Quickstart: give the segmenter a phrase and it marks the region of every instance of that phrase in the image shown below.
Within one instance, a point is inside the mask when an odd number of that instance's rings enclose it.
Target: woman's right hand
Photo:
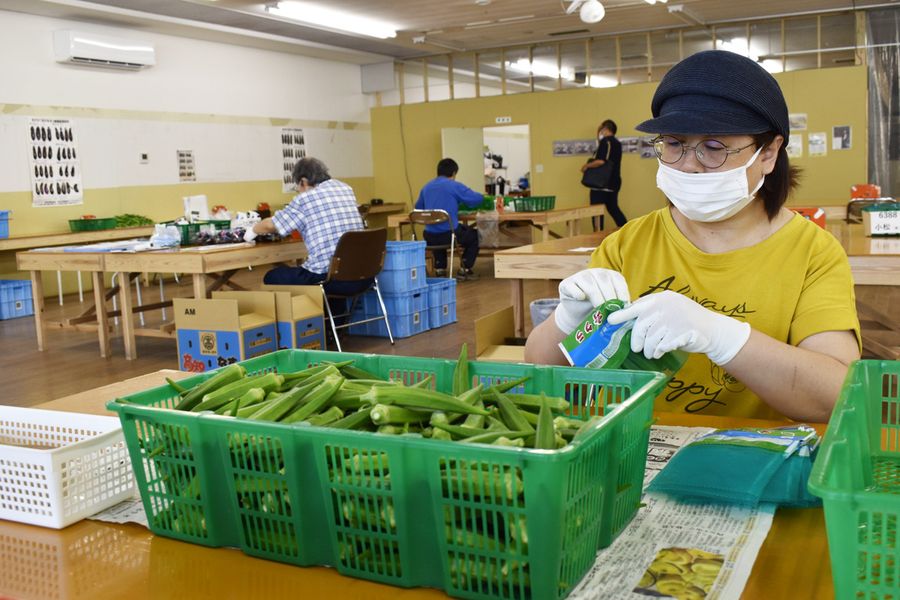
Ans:
[[[560,303],[555,311],[554,316],[557,327],[563,332],[567,334],[574,330],[588,315],[593,309],[608,300],[615,298],[630,302],[630,295],[627,284],[622,274],[614,270],[598,268],[591,268],[579,272],[561,281],[559,288]]]

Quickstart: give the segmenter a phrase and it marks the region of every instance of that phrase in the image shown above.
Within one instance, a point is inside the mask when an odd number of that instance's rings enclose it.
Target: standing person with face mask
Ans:
[[[638,125],[637,130],[658,134],[653,144],[659,161],[656,182],[671,205],[634,220],[605,239],[595,251],[587,269],[560,282],[560,304],[553,317],[534,329],[526,345],[526,361],[564,364],[558,344],[596,306],[613,297],[634,302],[609,316],[610,324],[633,321],[631,349],[653,358],[679,348],[692,354],[656,401],[656,410],[760,418],[828,421],[850,362],[860,357],[861,341],[849,260],[837,240],[828,232],[784,207],[789,192],[797,184],[797,171],[789,165],[786,148],[789,135],[788,110],[778,82],[756,62],[728,51],[708,51],[695,54],[673,67],[662,80],[651,103],[653,118]]]
[[[608,164],[610,165],[609,177],[607,181],[602,187],[590,190],[590,205],[605,204],[607,213],[612,217],[617,227],[621,227],[628,221],[618,205],[618,194],[622,184],[621,175],[621,169],[622,147],[620,142],[615,136],[618,127],[614,121],[607,119],[601,123],[597,131],[598,141],[597,149],[592,159],[581,166],[581,172]],[[604,216],[592,217],[594,231],[600,231],[603,227]]]

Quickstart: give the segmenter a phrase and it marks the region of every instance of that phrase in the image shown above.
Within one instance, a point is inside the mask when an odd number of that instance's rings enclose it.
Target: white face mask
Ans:
[[[699,173],[687,173],[666,165],[660,161],[657,176],[657,185],[680,212],[693,221],[704,222],[716,222],[724,220],[736,214],[751,202],[765,181],[763,176],[752,191],[748,190],[747,171],[762,151],[761,146],[746,164],[726,171]]]

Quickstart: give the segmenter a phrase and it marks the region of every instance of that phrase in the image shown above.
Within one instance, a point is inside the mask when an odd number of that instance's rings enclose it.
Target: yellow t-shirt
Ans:
[[[861,340],[852,278],[846,254],[834,236],[798,214],[767,239],[753,246],[719,254],[708,254],[698,249],[680,232],[667,207],[629,222],[621,229],[607,237],[593,253],[589,266],[618,270],[625,277],[633,300],[651,293],[670,290],[683,294],[709,309],[749,323],[751,327],[777,340],[796,345],[810,335],[826,331],[852,330]],[[744,385],[701,354],[693,354],[656,400],[656,410],[759,418],[780,419],[784,417],[764,403]]]

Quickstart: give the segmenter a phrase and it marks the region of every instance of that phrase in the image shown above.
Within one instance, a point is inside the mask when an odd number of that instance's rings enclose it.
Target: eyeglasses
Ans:
[[[743,147],[735,149],[730,149],[721,142],[713,139],[704,140],[695,146],[688,146],[673,136],[662,135],[652,140],[654,150],[657,156],[663,163],[674,164],[681,160],[687,150],[693,150],[699,163],[708,168],[717,168],[722,166],[726,161],[729,155],[738,153],[756,144],[753,142]]]

